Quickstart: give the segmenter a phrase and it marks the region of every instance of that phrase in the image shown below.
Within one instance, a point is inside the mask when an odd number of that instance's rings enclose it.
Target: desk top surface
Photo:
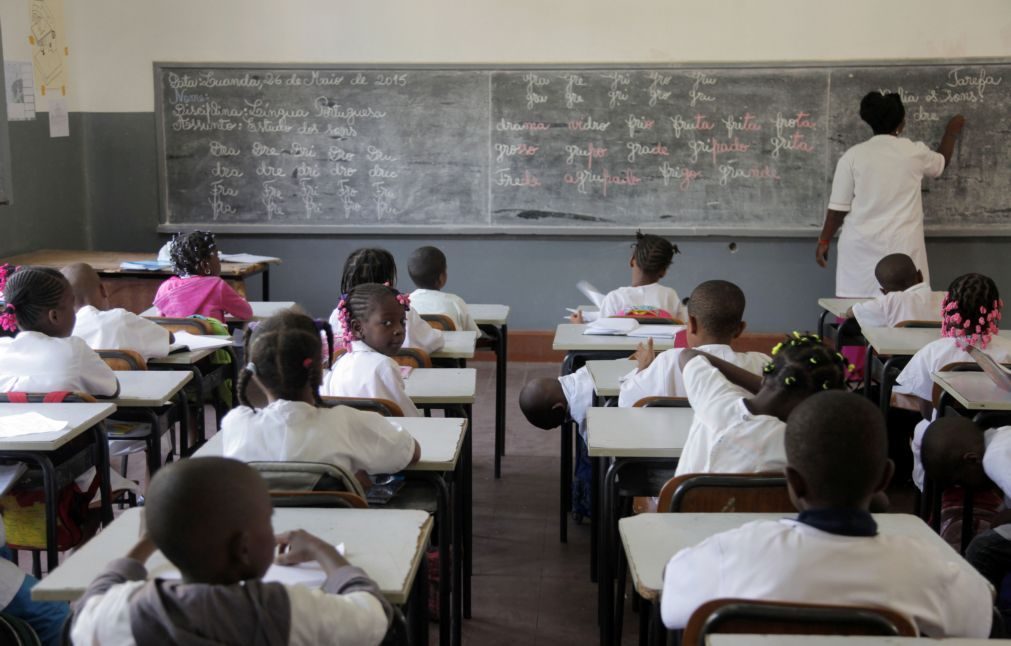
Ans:
[[[968,372],[939,372],[932,375],[933,382],[940,386],[966,408],[970,410],[1011,410],[1011,392],[1001,389],[986,373],[970,371]]]
[[[249,301],[252,311],[252,317],[248,320],[259,321],[265,319],[281,311],[292,308],[297,304],[293,301]],[[152,318],[161,317],[156,307],[152,306],[140,314],[140,316]],[[229,316],[226,316],[226,321],[236,320]]]
[[[501,304],[468,304],[467,307],[470,314],[474,321],[479,325],[483,324],[488,325],[502,325],[507,323],[508,316],[510,312],[510,306]]]
[[[773,520],[795,517],[791,514],[778,513],[655,513],[620,519],[619,532],[629,563],[629,571],[637,591],[647,599],[655,599],[662,588],[663,570],[670,558],[681,549],[695,545],[715,534],[736,528],[755,520]],[[940,549],[950,550],[946,543],[922,519],[910,514],[873,514],[880,533],[916,537],[935,544]]]
[[[444,347],[437,351],[431,353],[431,358],[469,359],[474,357],[478,333],[473,331],[446,331],[442,333],[444,338]]]
[[[619,359],[615,360],[594,360],[585,362],[594,385],[595,392],[600,397],[617,397],[620,393],[621,378],[636,368],[636,363],[627,359]]]
[[[871,298],[844,298],[832,297],[830,298],[819,298],[817,302],[821,308],[838,317],[844,317],[848,311],[853,305],[871,300]]]
[[[471,404],[475,401],[476,389],[476,369],[470,368],[425,368],[412,370],[405,382],[405,387],[407,394],[415,404]]]
[[[0,417],[35,412],[51,419],[69,422],[64,430],[22,436],[0,440],[0,450],[17,451],[51,451],[59,448],[114,413],[117,407],[112,403],[30,403],[22,404],[0,403]]]
[[[35,265],[60,269],[70,264],[81,262],[89,264],[99,273],[104,275],[113,274],[140,276],[166,277],[174,274],[170,269],[149,271],[145,270],[127,270],[119,268],[122,262],[153,261],[158,253],[115,252],[101,251],[64,250],[43,249],[6,258],[2,260],[17,265]],[[235,263],[221,262],[221,276],[228,278],[241,278],[265,271],[270,266],[266,262],[252,263]]]
[[[114,371],[120,385],[120,392],[118,397],[110,401],[121,407],[155,407],[163,405],[172,399],[193,377],[193,372],[188,370],[174,371],[152,371],[135,370],[131,371]]]
[[[184,351],[171,354],[165,357],[160,357],[149,359],[147,363],[149,367],[176,366],[191,366],[214,353],[219,348],[204,348],[200,349]]]
[[[553,351],[623,351],[634,352],[640,343],[644,343],[647,339],[643,337],[639,337],[604,335],[587,335],[583,333],[587,326],[586,324],[572,324],[562,323],[557,326],[552,346]],[[654,338],[654,347],[657,352],[675,347],[673,338]]]
[[[587,412],[587,443],[589,457],[679,458],[690,430],[694,414],[691,408],[610,408],[594,407]]]
[[[432,520],[427,512],[414,510],[295,508],[274,509],[273,524],[276,533],[302,528],[335,545],[344,542],[345,556],[353,565],[363,568],[392,603],[403,604],[406,600],[432,528]],[[141,507],[127,510],[110,525],[70,556],[32,590],[32,598],[39,601],[72,600],[82,595],[87,586],[102,570],[108,562],[125,554],[136,542],[139,534]],[[147,562],[149,576],[155,577],[175,568],[157,551]]]
[[[862,333],[869,343],[879,355],[890,356],[912,356],[923,347],[941,337],[941,329],[931,328],[903,328],[870,327],[862,329]]]

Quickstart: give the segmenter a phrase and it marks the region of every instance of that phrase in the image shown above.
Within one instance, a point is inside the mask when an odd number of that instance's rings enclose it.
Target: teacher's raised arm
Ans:
[[[871,297],[879,292],[873,270],[880,258],[893,253],[903,253],[910,256],[929,284],[929,271],[924,240],[921,192],[922,177],[938,177],[950,163],[955,144],[965,122],[964,117],[957,115],[949,121],[936,153],[922,143],[900,137],[905,125],[905,109],[899,94],[874,92],[865,95],[860,104],[860,116],[874,131],[871,138],[848,149],[837,163],[826,215],[816,249],[816,262],[823,267],[827,266],[830,241],[840,229],[836,273],[836,295],[842,297]]]

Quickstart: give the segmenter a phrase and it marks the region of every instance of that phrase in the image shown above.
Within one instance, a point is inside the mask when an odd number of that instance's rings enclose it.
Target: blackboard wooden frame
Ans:
[[[0,206],[10,205],[13,199],[12,194],[12,173],[8,122],[7,113],[6,90],[2,40],[0,40]]]
[[[904,67],[994,65],[1011,65],[1011,59],[999,57],[973,57],[952,59],[932,59],[805,61],[697,62],[492,64],[430,63],[333,63],[177,62],[156,61],[153,65],[158,172],[159,220],[158,232],[178,232],[197,228],[227,235],[297,235],[394,236],[543,237],[625,237],[639,228],[672,236],[691,236],[781,238],[812,237],[820,232],[821,223],[809,226],[766,230],[751,227],[665,226],[661,223],[636,225],[505,226],[491,223],[477,225],[339,224],[193,223],[164,221],[168,212],[167,173],[164,133],[162,129],[164,100],[160,74],[162,68],[223,69],[278,69],[355,71],[360,70],[452,71],[461,70],[496,72],[501,71],[571,71],[719,69],[728,70],[785,70],[809,68],[830,70],[850,67],[900,69]],[[1004,225],[949,226],[926,224],[927,237],[1011,237],[1011,223]]]

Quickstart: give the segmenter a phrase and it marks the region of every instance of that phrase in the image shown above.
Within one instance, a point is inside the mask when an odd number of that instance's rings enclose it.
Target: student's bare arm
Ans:
[[[965,124],[965,117],[959,114],[951,118],[946,126],[944,134],[936,151],[943,156],[945,160],[945,169],[950,164],[951,158],[954,150],[954,146]]]
[[[679,356],[679,363],[682,371],[691,359],[698,356],[704,356],[714,368],[720,371],[726,379],[735,385],[755,394],[760,390],[762,381],[762,377],[752,373],[731,363],[695,349],[684,349]]]
[[[820,267],[826,267],[828,263],[828,252],[831,240],[842,225],[845,218],[848,212],[829,209],[828,208],[822,230],[816,248],[816,261]]]
[[[276,539],[280,552],[275,561],[281,565],[293,565],[305,562],[316,561],[329,576],[337,570],[351,564],[338,553],[334,546],[303,530],[294,530],[278,535]]]

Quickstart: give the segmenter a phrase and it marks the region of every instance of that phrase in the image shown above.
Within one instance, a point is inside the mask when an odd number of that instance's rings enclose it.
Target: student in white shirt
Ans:
[[[300,529],[275,536],[271,521],[273,511],[265,482],[253,469],[238,461],[217,457],[189,458],[166,466],[157,473],[149,485],[144,510],[147,530],[125,556],[111,561],[75,604],[69,635],[76,646],[156,644],[263,644],[296,646],[329,643],[369,646],[380,644],[389,627],[393,610],[364,570],[352,566],[332,545]],[[319,588],[262,581],[271,564],[294,565],[315,561],[327,576]],[[151,578],[144,564],[157,549],[182,572],[182,580]]]
[[[836,274],[836,295],[842,297],[870,297],[878,291],[871,268],[885,255],[898,252],[908,254],[923,272],[925,282],[930,283],[924,237],[921,186],[923,177],[938,177],[950,163],[957,139],[964,125],[964,117],[956,115],[948,123],[936,153],[922,143],[899,138],[905,124],[905,109],[899,94],[874,92],[867,93],[860,103],[860,117],[873,129],[873,138],[847,149],[837,164],[824,225],[817,244],[816,261],[822,268],[827,266],[830,241],[841,226]]]
[[[375,283],[395,288],[397,283],[397,268],[392,254],[384,249],[364,248],[354,251],[345,261],[340,284],[341,300],[346,300],[346,295],[356,286],[368,283]],[[421,349],[429,355],[443,348],[445,342],[441,331],[434,329],[413,310],[408,308],[406,315],[403,347]],[[339,306],[332,311],[329,321],[335,335],[340,335],[344,332]]]
[[[110,308],[106,290],[97,273],[89,264],[75,263],[64,268],[61,273],[66,277],[74,293],[76,314],[76,321],[72,335],[81,338],[93,349],[122,350],[133,350],[146,359],[168,356],[172,336],[169,331],[153,322],[122,308]]]
[[[413,438],[376,413],[356,410],[345,406],[330,408],[320,405],[318,391],[321,384],[320,339],[313,321],[306,315],[289,311],[278,314],[258,325],[248,345],[248,362],[240,374],[238,389],[239,405],[222,419],[223,455],[244,461],[303,461],[340,465],[366,482],[370,474],[397,472],[419,460],[420,448]],[[266,397],[268,405],[258,410],[246,397],[251,381]]]
[[[423,246],[413,252],[408,263],[408,273],[417,287],[410,295],[412,309],[420,314],[440,314],[448,316],[453,322],[456,330],[480,332],[463,299],[454,294],[441,291],[448,281],[447,259],[442,251],[432,246]]]
[[[996,285],[992,279],[982,274],[972,273],[960,276],[952,282],[942,303],[942,319],[941,338],[926,345],[913,356],[898,376],[892,392],[897,395],[910,396],[919,407],[923,417],[914,429],[912,451],[914,460],[913,481],[922,490],[923,482],[923,469],[920,459],[920,445],[927,426],[936,416],[931,402],[934,386],[931,375],[952,363],[975,361],[967,351],[968,346],[975,346],[1000,363],[1011,362],[1011,342],[998,336],[1003,304]]]
[[[796,332],[774,348],[772,362],[766,365],[762,377],[727,362],[693,349],[684,350],[679,358],[688,399],[694,411],[695,421],[677,466],[676,473],[752,473],[779,470],[785,465],[783,438],[787,418],[795,407],[815,392],[843,388],[845,361],[842,356],[826,348],[816,335],[802,335]]]
[[[6,544],[6,536],[2,517],[0,517],[0,612],[27,622],[44,646],[56,646],[61,643],[62,628],[69,613],[69,605],[63,602],[32,601],[31,591],[39,582],[36,578],[26,573],[11,561],[12,553]]]
[[[941,486],[954,485],[978,489],[996,486],[1004,495],[1003,509],[992,519],[990,528],[975,536],[966,551],[966,559],[999,590],[1004,579],[1011,571],[1011,456],[1011,425],[983,430],[970,420],[959,416],[948,416],[931,423],[923,438],[922,455],[925,473]]]
[[[884,420],[879,410],[865,398],[846,392],[827,392],[811,396],[792,412],[785,434],[787,462],[785,472],[791,496],[800,513],[795,519],[756,521],[713,536],[674,555],[666,565],[661,602],[662,621],[669,629],[683,628],[691,614],[703,603],[718,598],[740,598],[773,601],[885,607],[911,619],[922,634],[931,637],[987,637],[990,633],[993,592],[986,580],[952,550],[914,537],[878,533],[876,523],[869,511],[873,497],[884,492],[895,467],[887,457],[887,437]]]
[[[929,285],[924,281],[922,272],[918,270],[910,257],[905,254],[890,254],[879,261],[875,269],[875,277],[880,286],[881,294],[869,301],[853,305],[848,313],[848,317],[853,317],[861,327],[895,327],[898,323],[906,321],[941,321],[941,303],[946,293],[932,291]]]
[[[343,331],[341,335],[343,345],[348,351],[340,356],[324,380],[321,391],[323,395],[379,398],[391,400],[399,406],[405,416],[421,416],[419,411],[407,395],[400,366],[392,359],[403,345],[406,314],[409,310],[407,297],[391,287],[373,283],[364,283],[353,287],[338,304],[338,317]]]
[[[0,392],[33,392],[78,391],[101,397],[112,397],[119,393],[119,384],[112,370],[82,339],[70,335],[75,325],[74,296],[69,284],[60,272],[47,268],[23,267],[9,277],[4,288],[5,318],[14,319],[19,330],[15,337],[0,338]]]
[[[661,318],[672,318],[682,322],[686,319],[686,313],[677,292],[673,289],[659,284],[659,280],[665,276],[676,252],[676,247],[662,237],[637,231],[632,255],[629,262],[632,272],[632,285],[616,289],[608,293],[601,304],[599,316],[603,318],[617,316],[653,316]],[[569,318],[574,323],[584,323],[582,313],[578,311]]]

